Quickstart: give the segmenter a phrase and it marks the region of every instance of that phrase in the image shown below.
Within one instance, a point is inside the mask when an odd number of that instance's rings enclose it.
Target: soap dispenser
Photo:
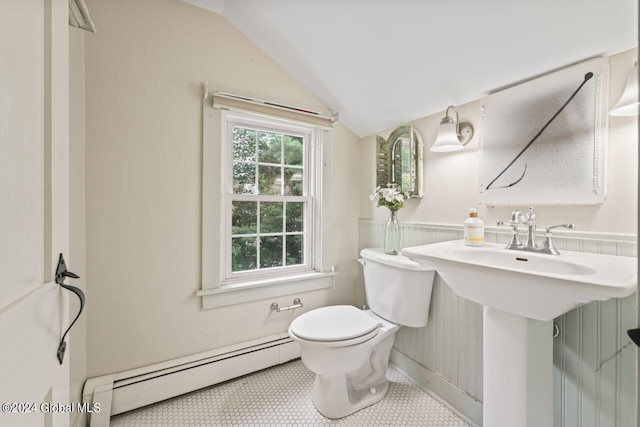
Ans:
[[[464,241],[465,245],[470,246],[480,246],[484,244],[485,240],[484,222],[478,218],[478,214],[476,209],[470,209],[469,217],[464,223]]]

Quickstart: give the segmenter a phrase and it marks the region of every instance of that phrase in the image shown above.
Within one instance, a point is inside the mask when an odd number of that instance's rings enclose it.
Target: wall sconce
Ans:
[[[473,128],[471,124],[466,122],[460,124],[457,110],[453,105],[446,108],[445,116],[440,123],[436,140],[429,150],[433,152],[448,152],[461,150],[465,144],[469,142],[473,135]],[[448,114],[449,109],[453,109],[455,113],[455,122]]]
[[[612,108],[609,115],[616,116],[633,116],[639,114],[639,97],[638,74],[638,63],[636,60],[634,67],[629,71],[626,82],[625,88],[619,100]]]

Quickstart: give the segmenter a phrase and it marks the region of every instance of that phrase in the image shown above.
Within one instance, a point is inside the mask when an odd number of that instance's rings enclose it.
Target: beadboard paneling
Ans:
[[[637,325],[637,293],[626,298],[592,303],[565,314],[556,320],[561,332],[554,342],[554,427],[633,427],[635,423],[636,381],[636,352],[625,331]],[[482,306],[457,296],[437,274],[431,302],[428,326],[421,328],[403,328],[396,334],[395,349],[460,393],[449,393],[462,398],[450,404],[480,426],[482,421],[470,405],[482,400]],[[554,243],[558,249],[623,256],[637,256],[637,236],[587,232],[559,232],[554,234]],[[407,247],[463,238],[462,226],[401,222],[402,233],[401,246]],[[384,221],[361,219],[359,223],[360,248],[371,247],[382,247]],[[498,227],[486,227],[486,240],[506,244],[510,241],[510,230]],[[362,284],[358,293],[359,305],[365,305],[364,289]],[[418,382],[429,387],[421,378],[413,378]]]

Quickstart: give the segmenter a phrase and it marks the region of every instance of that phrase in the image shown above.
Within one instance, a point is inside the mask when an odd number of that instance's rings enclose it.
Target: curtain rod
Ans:
[[[311,116],[328,120],[333,123],[339,120],[339,113],[328,110],[297,106],[277,101],[266,100],[247,95],[234,94],[225,90],[217,89],[210,89],[208,83],[204,83],[204,102],[210,97],[218,97],[245,102],[256,105],[264,106],[305,115]]]

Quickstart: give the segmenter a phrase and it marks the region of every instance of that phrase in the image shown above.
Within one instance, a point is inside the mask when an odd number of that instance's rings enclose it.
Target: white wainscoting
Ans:
[[[570,312],[555,320],[561,332],[554,342],[554,427],[635,427],[636,395],[636,351],[625,330],[637,327],[637,292],[628,298],[591,303]],[[482,378],[482,306],[459,297],[436,275],[428,324],[425,328],[402,328],[396,336],[392,361],[409,374],[420,384],[438,394],[452,406],[474,422],[481,426]],[[637,236],[631,235],[568,231],[555,233],[554,242],[557,249],[625,256],[637,256]],[[402,224],[402,247],[407,247],[463,238],[462,226],[411,222]],[[382,246],[384,221],[359,219],[360,248]],[[486,227],[486,240],[506,244],[510,239],[510,230],[498,227]],[[364,290],[362,282],[358,294],[358,303],[361,307],[365,303]]]

